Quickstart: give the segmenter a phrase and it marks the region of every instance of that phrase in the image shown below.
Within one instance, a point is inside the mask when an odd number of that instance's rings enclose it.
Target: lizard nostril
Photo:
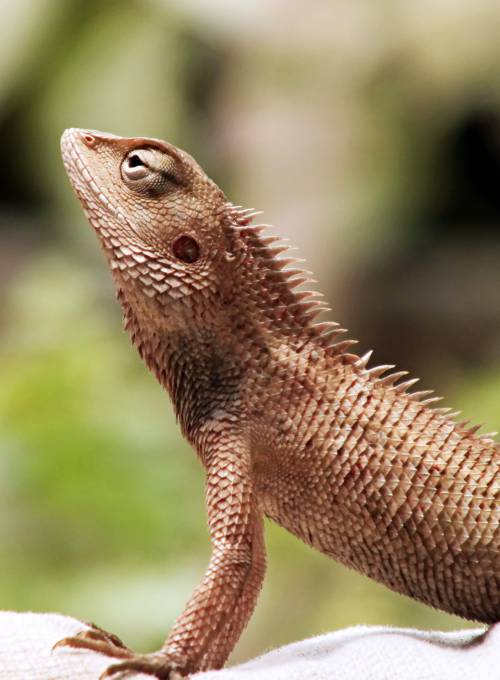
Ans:
[[[87,134],[82,134],[81,137],[83,142],[87,147],[91,148],[95,145],[96,141],[96,139],[93,135]]]

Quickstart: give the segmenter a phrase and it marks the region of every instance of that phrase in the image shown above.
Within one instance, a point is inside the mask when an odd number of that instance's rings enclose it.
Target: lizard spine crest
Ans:
[[[368,366],[373,354],[373,349],[360,356],[347,351],[359,341],[353,339],[337,340],[348,331],[333,321],[317,321],[316,317],[323,313],[331,311],[331,308],[316,298],[323,297],[321,292],[313,290],[302,290],[302,286],[317,283],[309,271],[299,266],[306,261],[302,258],[284,257],[292,249],[287,240],[271,232],[272,224],[254,224],[253,220],[263,212],[228,204],[229,228],[234,230],[258,260],[262,271],[266,271],[272,289],[278,298],[285,296],[288,302],[282,304],[276,304],[273,308],[278,322],[286,326],[287,322],[287,314],[292,314],[298,320],[306,334],[308,340],[312,340],[320,345],[328,355],[352,364],[361,372],[375,380],[376,384],[390,389],[397,394],[431,408],[435,413],[444,417],[463,433],[486,442],[493,442],[497,432],[479,433],[482,425],[469,425],[469,420],[457,421],[460,412],[447,407],[438,407],[434,405],[444,398],[435,395],[433,390],[426,389],[413,392],[409,391],[421,378],[401,379],[408,375],[407,370],[394,370],[395,366],[391,364]]]

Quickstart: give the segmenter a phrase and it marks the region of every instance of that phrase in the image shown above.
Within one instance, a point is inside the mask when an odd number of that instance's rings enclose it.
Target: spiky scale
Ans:
[[[366,368],[366,367],[370,360],[374,350],[370,350],[360,357],[356,364],[359,368]]]

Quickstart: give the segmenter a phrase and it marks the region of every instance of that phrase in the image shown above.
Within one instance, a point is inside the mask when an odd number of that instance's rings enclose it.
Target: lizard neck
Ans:
[[[192,328],[168,332],[160,330],[148,330],[141,324],[133,310],[119,290],[118,296],[124,311],[124,325],[141,357],[163,387],[168,391],[183,432],[189,441],[196,445],[197,435],[201,426],[219,412],[232,410],[238,398],[240,384],[242,376],[242,365],[237,355],[229,350],[212,328]]]

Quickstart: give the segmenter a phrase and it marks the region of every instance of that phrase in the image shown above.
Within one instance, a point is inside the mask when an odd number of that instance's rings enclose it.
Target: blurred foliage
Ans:
[[[500,389],[499,220],[498,182],[500,173],[499,6],[496,0],[445,2],[321,2],[313,10],[296,0],[246,3],[151,0],[2,0],[0,32],[0,453],[0,596],[2,608],[60,611],[97,622],[144,651],[158,646],[201,574],[209,555],[203,504],[203,473],[195,456],[181,438],[166,397],[143,366],[120,328],[120,315],[104,263],[66,180],[59,157],[58,138],[64,127],[77,126],[169,138],[195,155],[236,202],[266,207],[267,217],[300,247],[335,305],[335,316],[363,338],[363,347],[376,346],[378,362],[395,360],[447,394],[471,416],[497,426]],[[358,622],[445,628],[462,627],[465,623],[402,598],[318,555],[278,528],[268,525],[269,573],[256,613],[235,654],[238,659],[287,641]]]

